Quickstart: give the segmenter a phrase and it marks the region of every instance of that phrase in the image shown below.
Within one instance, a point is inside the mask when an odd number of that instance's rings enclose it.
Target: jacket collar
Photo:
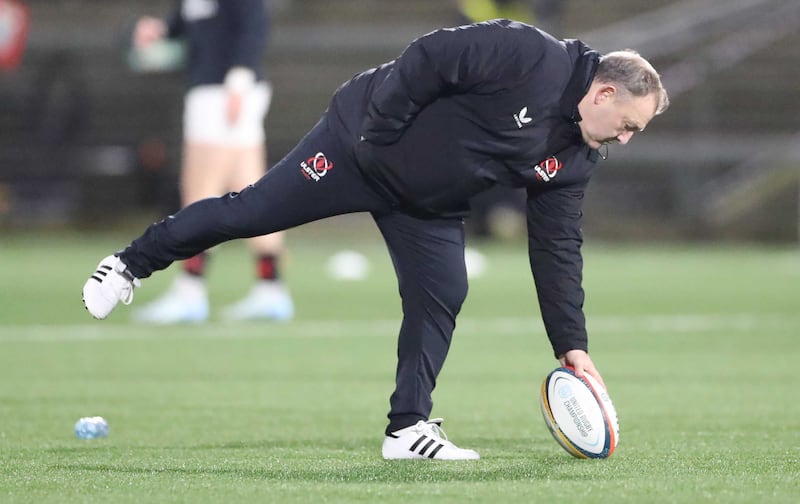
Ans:
[[[573,64],[572,74],[560,101],[562,115],[572,123],[578,123],[581,119],[578,109],[578,104],[588,91],[599,64],[600,54],[579,40],[575,39],[567,39],[562,42]]]

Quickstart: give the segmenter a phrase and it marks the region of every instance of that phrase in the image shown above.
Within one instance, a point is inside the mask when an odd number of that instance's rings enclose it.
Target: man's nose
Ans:
[[[625,131],[616,137],[619,144],[624,145],[628,143],[632,137],[634,133],[635,132],[629,131]]]

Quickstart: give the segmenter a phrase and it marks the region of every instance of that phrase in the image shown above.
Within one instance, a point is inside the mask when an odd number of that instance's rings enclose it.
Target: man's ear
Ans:
[[[601,84],[596,90],[594,100],[595,104],[599,104],[612,98],[617,93],[617,89],[614,85],[610,84]]]

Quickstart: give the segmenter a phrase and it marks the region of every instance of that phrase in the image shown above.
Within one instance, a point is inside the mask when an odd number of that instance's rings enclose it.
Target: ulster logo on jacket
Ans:
[[[563,165],[556,157],[552,156],[544,160],[534,167],[536,173],[536,177],[539,181],[548,182],[554,178],[558,173],[562,169]]]

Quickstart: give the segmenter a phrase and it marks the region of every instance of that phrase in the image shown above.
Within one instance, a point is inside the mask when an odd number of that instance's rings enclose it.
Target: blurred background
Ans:
[[[624,148],[612,146],[590,188],[585,210],[586,236],[618,240],[657,241],[797,242],[800,228],[800,127],[796,118],[800,91],[800,3],[796,0],[584,0],[500,2],[500,7],[486,0],[274,0],[272,34],[264,67],[276,90],[267,124],[270,163],[277,162],[316,121],[336,87],[355,73],[397,56],[409,41],[438,27],[507,14],[542,26],[561,38],[579,38],[602,52],[631,46],[650,59],[662,73],[673,106]],[[135,61],[130,55],[130,36],[134,21],[142,14],[164,16],[173,4],[167,0],[0,0],[0,195],[0,228],[7,230],[67,228],[101,230],[122,220],[147,222],[178,209],[177,179],[180,159],[182,97],[186,84],[180,66],[180,47],[164,47],[147,61]],[[477,236],[507,240],[524,234],[520,192],[503,190],[476,199],[469,229]],[[16,23],[10,10],[16,4],[29,12],[24,48],[12,46]]]

